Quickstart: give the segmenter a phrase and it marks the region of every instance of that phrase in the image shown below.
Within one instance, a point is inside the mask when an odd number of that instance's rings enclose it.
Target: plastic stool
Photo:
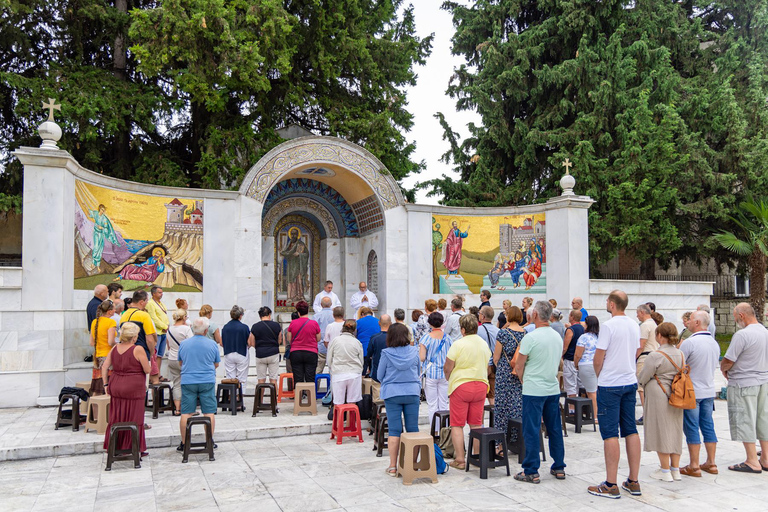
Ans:
[[[72,426],[72,431],[79,431],[79,428],[81,421],[86,421],[81,416],[80,412],[81,406],[81,401],[78,395],[70,394],[65,394],[60,397],[55,428],[55,430],[58,430],[60,426]],[[70,410],[64,410],[63,407],[71,398],[72,402]],[[66,413],[70,413],[69,417]]]
[[[362,394],[372,394],[372,388],[374,380],[371,378],[366,377],[362,379]]]
[[[493,428],[470,429],[466,460],[466,470],[468,473],[470,465],[474,465],[480,467],[480,479],[487,479],[488,468],[493,468],[501,466],[505,466],[507,471],[507,476],[511,476],[507,451],[506,434],[501,430]],[[473,439],[479,440],[480,454],[473,454]],[[495,448],[497,442],[502,444],[502,455],[498,454]]]
[[[295,398],[294,383],[293,373],[284,373],[279,375],[278,388],[278,392],[277,401],[279,404],[282,400],[282,398]],[[284,390],[284,380],[287,380],[289,386],[288,390]]]
[[[386,412],[383,411],[379,413],[376,430],[376,434],[374,437],[374,446],[373,450],[377,452],[376,457],[382,457],[384,447],[388,449],[388,421]]]
[[[411,485],[414,480],[420,478],[430,478],[433,484],[438,482],[437,476],[433,438],[429,433],[413,432],[406,432],[401,434],[397,468],[397,475],[402,475],[404,485]],[[416,462],[414,460],[414,451],[418,453]]]
[[[116,461],[132,459],[134,463],[134,468],[139,469],[141,465],[139,430],[137,423],[125,422],[120,422],[112,425],[110,429],[110,438],[108,446],[107,461],[105,471],[111,471],[113,462]],[[129,431],[131,435],[131,450],[120,450],[116,449],[118,436],[118,432]]]
[[[242,388],[239,383],[220,383],[217,387],[217,407],[222,409],[222,411],[230,410],[232,415],[236,415],[238,410],[242,410],[244,407],[243,403]]]
[[[277,403],[277,389],[275,383],[262,383],[256,385],[254,396],[254,404],[252,416],[256,416],[257,413],[262,410],[271,410],[273,417],[276,417],[278,412]],[[265,391],[269,390],[269,404],[265,403]]]
[[[295,390],[295,395],[293,415],[296,416],[303,412],[309,412],[313,416],[317,415],[316,388],[314,383],[307,382],[296,383]]]
[[[517,429],[518,434],[517,439],[514,443],[510,443],[509,447],[518,454],[518,463],[522,464],[526,451],[523,435],[521,418],[511,418],[508,423],[507,435],[509,436],[512,429]],[[539,430],[540,438],[540,445],[539,450],[542,456],[542,461],[546,461],[546,457],[545,450],[543,433],[541,429]]]
[[[99,435],[104,435],[108,426],[109,411],[111,399],[109,395],[92,396],[88,401],[87,408],[85,427],[84,431],[87,433],[90,429],[95,429]]]
[[[145,411],[152,411],[152,419],[157,419],[160,413],[174,410],[173,395],[173,389],[171,383],[159,383],[155,384],[150,384],[145,395]],[[166,401],[165,390],[168,390],[168,397]],[[151,395],[151,405],[149,402],[149,398]]]
[[[363,441],[359,410],[356,404],[343,404],[334,406],[333,423],[332,431],[330,439],[336,438],[338,444],[342,444],[343,437],[358,437],[361,444]]]
[[[385,403],[382,399],[378,401],[374,401],[372,405],[372,411],[371,416],[369,421],[371,426],[371,434],[375,435],[377,427],[378,417],[385,409]]]
[[[569,410],[569,405],[573,405],[575,413],[566,415],[565,422],[575,424],[575,433],[581,433],[582,426],[592,424],[595,432],[596,432],[596,427],[593,408],[591,399],[578,397],[569,397],[565,399],[565,410]]]
[[[315,376],[316,399],[321,399],[330,391],[331,387],[331,378],[330,374],[321,373]],[[321,380],[326,383],[325,390],[321,391],[320,384]]]
[[[433,437],[435,442],[438,442],[442,428],[449,427],[450,425],[450,411],[445,410],[441,411],[436,411],[433,415],[431,423],[430,433]],[[437,425],[439,420],[439,426],[436,430]]]
[[[75,387],[83,389],[90,395],[90,391],[91,381],[83,381],[81,382],[76,382]],[[80,415],[87,415],[87,402],[80,400]]]
[[[186,426],[185,439],[183,454],[182,463],[187,463],[190,454],[203,454],[207,453],[209,457],[209,461],[215,461],[212,434],[212,426],[210,418],[203,416],[198,417],[193,417],[188,419]],[[201,443],[192,443],[192,427],[195,425],[202,425],[205,430],[205,442]]]
[[[489,412],[489,426],[490,428],[494,428],[494,419],[495,413],[494,409],[495,409],[494,405],[485,405],[483,414],[485,418],[485,411]]]

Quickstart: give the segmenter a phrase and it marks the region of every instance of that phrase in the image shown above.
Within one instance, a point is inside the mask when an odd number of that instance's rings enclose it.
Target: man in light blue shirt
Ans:
[[[496,337],[500,329],[493,324],[494,311],[491,306],[486,305],[481,307],[478,316],[479,324],[477,334],[487,342],[492,355],[496,344]],[[490,405],[494,405],[495,373],[492,369],[489,373],[489,389],[487,397]],[[489,367],[493,366],[493,356],[489,361]]]
[[[212,435],[215,427],[215,415],[217,408],[215,393],[216,379],[216,369],[221,361],[218,344],[206,336],[209,326],[209,321],[207,317],[197,317],[192,324],[192,329],[194,336],[185,340],[178,348],[178,362],[181,367],[181,385],[182,391],[180,429],[181,443],[176,451],[183,451],[184,447],[187,421],[196,411],[198,398],[200,401],[202,413],[211,420]]]
[[[559,480],[565,479],[564,447],[559,408],[560,388],[558,378],[559,365],[562,354],[562,340],[559,334],[548,325],[552,314],[552,305],[546,301],[538,301],[531,310],[529,321],[536,326],[534,331],[525,335],[522,340],[516,364],[516,372],[523,384],[522,392],[523,396],[522,427],[526,453],[522,466],[524,471],[514,476],[516,480],[532,483],[539,483],[539,434],[542,417],[548,432],[550,453],[554,459],[550,473]]]
[[[452,312],[446,317],[444,332],[450,337],[452,341],[455,341],[462,337],[461,330],[459,323],[459,319],[465,314],[462,310],[463,304],[461,299],[456,298],[451,301],[451,308]]]
[[[327,326],[334,322],[333,311],[333,300],[329,297],[323,297],[320,302],[321,307],[322,309],[314,315],[313,319],[318,323],[321,331],[320,341],[318,341],[318,362],[316,372],[318,374],[322,373],[326,365],[327,348],[323,340],[325,339],[325,334]]]

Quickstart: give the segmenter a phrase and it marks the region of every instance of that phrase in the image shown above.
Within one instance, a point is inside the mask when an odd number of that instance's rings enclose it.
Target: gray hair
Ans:
[[[230,311],[230,315],[233,320],[239,320],[244,314],[244,309],[238,305],[234,305],[231,309]]]
[[[697,311],[703,311],[707,313],[710,313],[710,309],[709,305],[705,304],[699,304],[701,305],[697,306]]]
[[[651,314],[651,308],[646,304],[642,304],[637,307],[637,311],[649,315]]]
[[[533,310],[537,313],[538,317],[543,321],[548,321],[552,316],[553,306],[547,301],[537,301],[533,306]]]
[[[553,319],[555,321],[560,321],[562,317],[562,314],[559,309],[555,308],[552,310],[551,319]]]
[[[332,299],[329,297],[324,297],[321,299],[321,303],[320,303],[322,308],[330,308],[333,304]]]
[[[708,312],[701,310],[697,310],[690,315],[690,320],[694,321],[698,321],[702,326],[705,330],[709,326],[710,320],[710,315]]]
[[[192,325],[192,330],[195,335],[205,335],[207,332],[210,325],[209,319],[206,317],[198,317],[193,320]]]
[[[401,322],[405,320],[405,312],[402,308],[398,308],[394,310],[393,314],[396,321]]]

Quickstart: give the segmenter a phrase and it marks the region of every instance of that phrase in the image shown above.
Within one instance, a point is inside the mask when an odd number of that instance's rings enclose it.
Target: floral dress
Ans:
[[[499,331],[496,341],[502,345],[502,354],[497,365],[495,388],[495,399],[494,403],[495,415],[494,423],[496,427],[506,431],[509,420],[513,418],[522,418],[522,384],[518,377],[512,374],[512,369],[507,361],[511,361],[519,344],[526,333],[505,328]],[[518,433],[514,431],[509,434],[512,442],[516,441]]]

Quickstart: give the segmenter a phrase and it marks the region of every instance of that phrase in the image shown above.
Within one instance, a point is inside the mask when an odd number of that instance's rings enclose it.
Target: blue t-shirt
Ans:
[[[588,315],[589,317],[588,311],[584,308],[582,307],[580,310],[582,314],[581,320],[579,321],[584,322],[586,319]]]
[[[181,385],[216,383],[216,368],[214,364],[220,362],[220,357],[218,345],[213,340],[201,335],[196,335],[187,339],[179,346],[178,359],[181,364]]]
[[[250,330],[247,325],[238,320],[231,320],[221,329],[222,343],[225,355],[236,352],[244,356],[248,356],[248,339],[250,334]]]
[[[367,354],[368,344],[372,335],[381,332],[378,319],[371,315],[368,315],[361,318],[357,321],[357,338],[362,343],[364,354]]]

